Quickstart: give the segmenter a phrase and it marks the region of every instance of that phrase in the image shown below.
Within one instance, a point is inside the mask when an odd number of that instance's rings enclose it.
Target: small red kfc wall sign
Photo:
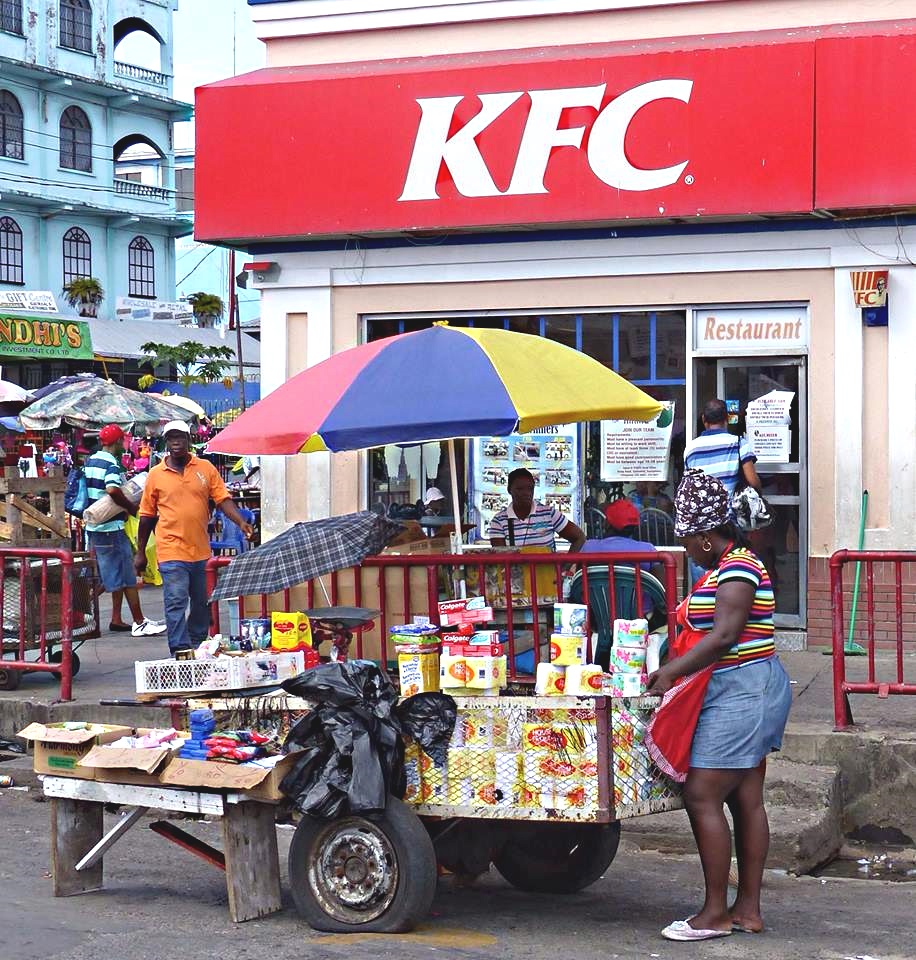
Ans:
[[[854,296],[855,306],[864,308],[881,307],[886,306],[887,298],[888,270],[873,270],[869,271],[852,271],[850,275]]]

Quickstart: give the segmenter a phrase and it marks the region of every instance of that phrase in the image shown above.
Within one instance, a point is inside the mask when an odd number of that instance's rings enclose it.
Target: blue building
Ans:
[[[191,217],[177,212],[172,123],[191,118],[192,106],[172,98],[172,17],[178,0],[0,0],[0,291],[47,290],[59,298],[62,287],[73,278],[91,276],[99,280],[106,294],[97,316],[113,319],[117,297],[138,297],[168,302],[175,299],[175,239],[192,231]],[[117,161],[139,147],[152,149],[156,158],[150,183],[116,175]],[[119,45],[140,33],[159,46],[159,70],[119,59]]]

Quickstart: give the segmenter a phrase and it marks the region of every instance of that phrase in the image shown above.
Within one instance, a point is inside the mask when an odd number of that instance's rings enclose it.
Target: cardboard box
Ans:
[[[103,782],[122,784],[150,786],[160,786],[159,773],[175,752],[167,747],[153,748],[117,748],[101,745],[94,747],[82,758],[78,761],[78,767],[85,770],[88,778]],[[138,735],[143,735],[144,731],[138,730]]]
[[[87,729],[67,730],[63,724],[51,724],[31,723],[17,735],[32,742],[34,754],[33,768],[36,773],[65,777],[93,779],[91,772],[77,763],[94,747],[132,734],[132,729],[128,727],[102,724],[89,724]]]
[[[184,759],[175,756],[160,773],[157,781],[160,785],[246,792],[253,799],[275,802],[284,798],[279,789],[279,784],[298,759],[298,754],[290,754],[277,763],[272,769],[249,764],[238,764],[213,761]]]
[[[474,597],[443,601],[438,602],[438,611],[440,624],[444,626],[459,626],[463,624],[474,624],[488,622],[493,619],[493,610],[487,605],[485,596]]]

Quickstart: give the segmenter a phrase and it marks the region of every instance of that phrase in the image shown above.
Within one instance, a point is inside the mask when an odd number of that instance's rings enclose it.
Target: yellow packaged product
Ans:
[[[435,650],[409,653],[399,651],[397,655],[400,685],[400,690],[402,697],[408,697],[419,693],[438,692],[440,688],[440,676],[439,653]]]
[[[446,796],[446,803],[453,805],[465,806],[472,804],[474,797],[474,786],[469,778],[461,778],[449,776],[447,783]]]
[[[434,766],[422,772],[421,779],[421,802],[428,803],[438,803],[443,801],[445,797],[445,778],[443,768]]]
[[[469,656],[465,658],[466,672],[466,687],[470,690],[487,690],[494,687],[503,689],[507,684],[507,662],[505,656],[498,657],[488,656]]]
[[[492,742],[494,747],[498,749],[508,746],[509,727],[508,717],[504,714],[494,711],[492,718]]]
[[[273,611],[271,615],[271,649],[278,651],[301,649],[305,646],[311,646],[311,633],[310,622],[307,616],[300,612],[285,612]]]
[[[464,742],[467,747],[493,747],[493,727],[492,718],[489,711],[479,710],[470,710],[463,713],[464,733]]]
[[[495,776],[495,749],[468,749],[469,776],[476,785],[493,780]]]
[[[539,696],[563,696],[565,691],[565,677],[566,667],[553,664],[541,663],[537,665],[535,684],[535,693]]]
[[[572,752],[581,752],[576,749],[572,735],[573,731],[569,725],[537,723],[527,723],[522,725],[522,751],[545,751],[565,753]]]
[[[454,778],[458,779],[468,777],[471,770],[471,751],[464,747],[450,747],[447,751],[447,759],[446,768],[449,779]]]
[[[443,653],[440,658],[439,663],[440,686],[443,690],[448,689],[455,689],[460,690],[467,687],[467,683],[471,676],[471,671],[468,666],[466,657]]]
[[[565,688],[567,695],[573,696],[602,696],[602,679],[604,675],[600,666],[591,664],[587,665],[575,664],[567,667]]]
[[[474,797],[475,804],[479,805],[496,806],[501,795],[497,790],[495,783],[491,781],[476,787]]]
[[[563,666],[580,665],[586,663],[586,638],[581,635],[553,634],[550,640],[550,660],[552,664]]]

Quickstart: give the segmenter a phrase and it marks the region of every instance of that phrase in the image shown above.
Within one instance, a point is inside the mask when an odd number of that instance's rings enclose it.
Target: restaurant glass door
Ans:
[[[757,471],[763,486],[763,495],[771,507],[775,518],[772,526],[750,534],[751,544],[765,564],[773,582],[776,601],[776,626],[798,628],[805,626],[807,555],[807,448],[806,369],[804,357],[770,358],[721,358],[717,362],[717,394],[729,407],[729,431],[742,436],[748,432],[748,404],[775,391],[790,391],[793,395],[789,411],[788,436],[768,445],[766,452],[758,450]]]

